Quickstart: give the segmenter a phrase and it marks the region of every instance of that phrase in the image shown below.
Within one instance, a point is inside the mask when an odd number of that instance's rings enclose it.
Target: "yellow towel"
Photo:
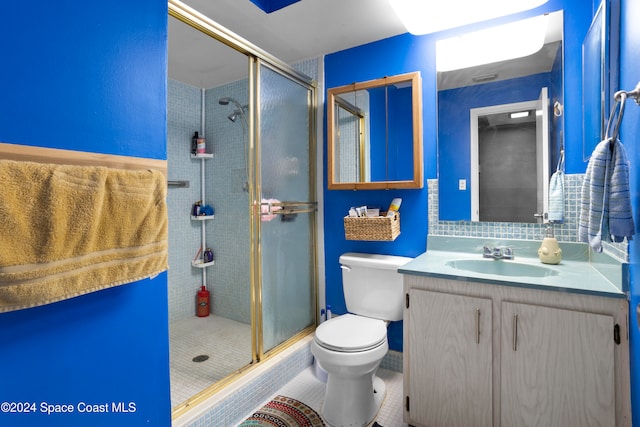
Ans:
[[[153,276],[167,269],[168,255],[168,220],[166,202],[166,178],[159,171],[131,171],[100,167],[71,166],[0,160],[0,313],[42,305]]]

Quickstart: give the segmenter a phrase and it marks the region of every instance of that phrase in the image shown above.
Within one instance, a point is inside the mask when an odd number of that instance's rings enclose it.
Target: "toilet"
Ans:
[[[413,259],[397,256],[357,253],[345,253],[340,258],[347,314],[330,319],[318,326],[311,344],[311,351],[322,369],[328,373],[322,416],[327,423],[334,427],[362,427],[371,422],[379,410],[385,395],[385,383],[374,374],[388,350],[387,333],[387,322],[403,320],[403,287],[402,276],[396,269]]]

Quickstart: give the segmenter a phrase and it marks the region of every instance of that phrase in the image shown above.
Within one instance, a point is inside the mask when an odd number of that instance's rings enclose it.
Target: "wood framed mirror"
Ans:
[[[423,188],[422,84],[419,71],[357,83],[329,89],[327,97],[328,173],[328,189],[370,190],[381,189]]]

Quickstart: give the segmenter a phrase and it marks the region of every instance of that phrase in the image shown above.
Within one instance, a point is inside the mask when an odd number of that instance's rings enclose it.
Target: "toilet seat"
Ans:
[[[325,322],[318,326],[315,332],[314,340],[320,346],[330,350],[341,352],[360,352],[369,350],[377,347],[385,343],[387,339],[387,335],[386,322],[382,320],[364,317],[351,314],[345,314]]]

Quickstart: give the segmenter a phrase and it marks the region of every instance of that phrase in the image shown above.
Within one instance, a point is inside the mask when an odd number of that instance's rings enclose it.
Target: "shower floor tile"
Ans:
[[[211,315],[203,318],[191,317],[179,320],[170,324],[170,367],[171,401],[172,407],[181,403],[233,372],[250,363],[251,359],[251,334],[250,325],[217,316]],[[199,356],[208,356],[207,360],[194,363],[193,359]]]
[[[384,369],[378,369],[377,375],[386,383],[386,396],[381,408],[374,420],[380,425],[386,427],[406,427],[409,425],[403,422],[403,409],[402,405],[403,397],[403,377],[402,373],[392,371]],[[277,395],[284,395],[301,401],[311,407],[320,414],[322,405],[324,400],[325,384],[317,379],[314,374],[313,366],[304,370],[272,396],[266,401],[257,406],[254,410],[257,410]]]

